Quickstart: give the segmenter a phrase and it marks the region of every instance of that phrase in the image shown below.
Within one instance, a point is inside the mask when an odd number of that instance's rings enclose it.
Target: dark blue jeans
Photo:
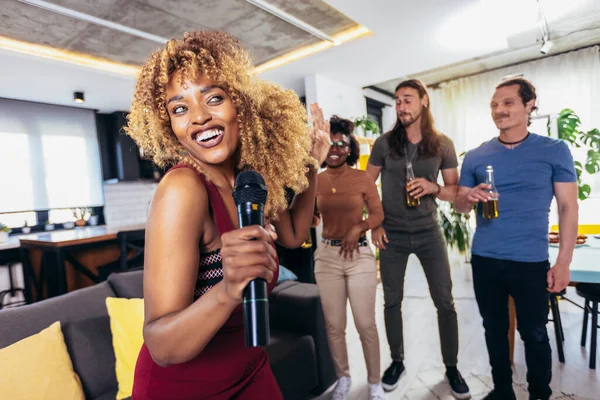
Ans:
[[[548,399],[551,395],[550,383],[552,374],[551,350],[546,327],[549,309],[549,294],[547,290],[547,272],[550,264],[546,261],[534,263],[528,262],[518,262],[489,258],[473,255],[471,260],[475,293],[485,331],[485,336],[495,388],[501,390],[512,390],[512,371],[509,356],[509,346],[508,335],[509,325],[508,300],[509,294],[514,300],[517,317],[517,328],[524,343],[527,368],[527,378],[530,395],[537,399]]]

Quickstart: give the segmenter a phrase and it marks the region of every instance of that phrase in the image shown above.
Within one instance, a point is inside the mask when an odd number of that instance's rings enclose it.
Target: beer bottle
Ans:
[[[406,166],[406,198],[408,207],[412,208],[417,207],[420,203],[420,199],[415,198],[409,194],[409,188],[408,186],[409,182],[415,179],[414,171],[413,170],[412,164],[410,161]]]
[[[489,164],[486,168],[486,179],[485,183],[490,186],[489,192],[491,199],[486,202],[482,203],[482,213],[484,218],[489,219],[493,219],[498,218],[499,214],[498,205],[498,193],[494,181],[494,174],[493,167]]]

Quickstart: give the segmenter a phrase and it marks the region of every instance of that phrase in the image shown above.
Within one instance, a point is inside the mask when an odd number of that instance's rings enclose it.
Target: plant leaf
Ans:
[[[590,147],[595,150],[599,150],[600,148],[600,131],[597,129],[593,129],[585,133],[582,133],[581,138],[582,142],[586,145]]]
[[[574,162],[575,166],[576,174],[578,182],[580,181],[580,177],[583,171],[583,167],[581,163],[582,162],[576,161]]]
[[[576,113],[573,110],[566,108],[559,113],[559,118],[563,118],[569,116],[569,115],[573,115]]]
[[[439,215],[444,233],[444,236],[449,247],[458,249],[460,253],[464,253],[468,250],[470,237],[468,222],[470,215],[458,213],[451,202],[447,209],[440,207],[439,211]]]
[[[584,184],[586,185],[579,186],[578,194],[579,200],[583,200],[582,201],[588,198],[591,192],[591,188],[588,184]]]
[[[573,144],[577,145],[576,142],[580,120],[578,116],[572,110],[568,109],[563,109],[560,113],[557,120],[558,134],[558,138]]]
[[[586,164],[585,167],[586,171],[590,174],[594,174],[600,171],[600,153],[593,150],[589,150],[587,154]]]

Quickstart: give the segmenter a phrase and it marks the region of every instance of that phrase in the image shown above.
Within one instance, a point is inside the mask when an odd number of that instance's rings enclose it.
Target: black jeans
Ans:
[[[550,383],[552,374],[551,350],[546,327],[549,309],[549,294],[547,290],[547,273],[549,266],[548,261],[532,263],[501,260],[473,255],[471,260],[475,293],[485,331],[485,335],[495,388],[501,390],[512,389],[512,371],[510,363],[508,333],[509,328],[508,299],[509,294],[514,300],[517,317],[517,328],[524,343],[527,368],[527,377],[530,395],[535,398],[548,399],[551,395]]]

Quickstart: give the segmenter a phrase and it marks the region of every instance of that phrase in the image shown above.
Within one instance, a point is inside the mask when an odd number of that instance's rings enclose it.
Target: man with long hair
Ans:
[[[431,295],[438,312],[438,321],[442,352],[446,373],[453,395],[461,400],[470,398],[469,388],[457,368],[458,340],[457,316],[452,295],[452,284],[446,244],[437,215],[437,199],[454,202],[458,181],[457,158],[453,143],[449,138],[436,130],[430,108],[430,101],[425,85],[420,81],[412,79],[400,83],[395,90],[396,110],[398,119],[393,129],[376,140],[366,170],[376,181],[381,171],[382,177],[382,198],[385,217],[382,226],[372,231],[373,244],[380,249],[380,260],[381,276],[384,291],[386,332],[393,362],[383,375],[382,385],[386,391],[394,390],[405,369],[403,362],[404,358],[403,328],[401,306],[407,261],[410,254],[415,254],[421,262],[428,282]],[[407,180],[407,170],[414,171],[415,179]],[[437,183],[440,170],[444,183],[443,187]],[[408,205],[409,196],[412,204]]]
[[[458,212],[468,213],[477,205],[477,228],[474,236],[471,261],[475,294],[482,318],[495,389],[484,399],[489,400],[507,400],[516,399],[512,386],[512,372],[509,355],[508,327],[508,295],[514,299],[517,318],[517,327],[524,342],[530,400],[548,400],[551,396],[550,384],[552,372],[551,348],[546,328],[549,309],[549,293],[559,293],[566,288],[570,279],[569,268],[577,236],[578,212],[576,175],[573,158],[567,145],[561,141],[529,132],[530,116],[537,108],[535,87],[526,79],[520,77],[506,80],[498,85],[490,103],[491,115],[499,131],[499,135],[467,153],[464,161],[455,205]],[[548,247],[549,209],[554,196],[557,201],[559,217],[560,247],[555,265],[550,269]],[[495,218],[483,218],[483,206],[492,199],[496,200]],[[485,178],[490,165],[493,172],[493,182],[498,195],[498,199]]]

